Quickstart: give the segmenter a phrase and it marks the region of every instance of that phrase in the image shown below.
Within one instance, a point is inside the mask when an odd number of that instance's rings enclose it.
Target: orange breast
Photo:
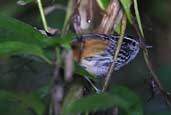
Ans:
[[[104,52],[105,48],[109,45],[109,41],[105,40],[93,39],[88,39],[83,43],[83,47],[84,48],[80,49],[80,45],[79,41],[76,42],[72,44],[73,51],[74,55],[74,60],[76,60],[77,62],[79,55],[80,55],[81,60],[84,58],[92,56],[97,55]],[[79,53],[81,50],[81,55]]]

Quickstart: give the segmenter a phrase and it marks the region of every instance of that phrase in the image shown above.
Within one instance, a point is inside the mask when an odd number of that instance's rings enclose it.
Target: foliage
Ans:
[[[44,74],[44,70],[50,70],[48,68],[52,67],[53,65],[55,49],[61,50],[61,46],[64,49],[70,50],[70,44],[72,40],[76,37],[76,33],[69,32],[65,35],[66,30],[72,14],[70,3],[68,6],[69,7],[66,13],[66,19],[60,18],[65,16],[62,10],[57,10],[55,15],[53,13],[53,19],[57,20],[56,22],[50,21],[50,15],[46,15],[49,25],[53,25],[56,27],[63,24],[63,31],[65,31],[62,36],[49,37],[42,34],[34,26],[38,26],[42,28],[41,22],[39,17],[34,16],[32,10],[30,15],[33,15],[34,22],[29,20],[23,21],[18,20],[24,20],[22,16],[29,19],[27,15],[27,10],[35,7],[36,2],[33,2],[33,0],[19,0],[18,2],[15,0],[6,3],[4,0],[5,6],[6,7],[0,8],[3,11],[0,14],[0,67],[2,68],[0,71],[0,114],[9,114],[18,115],[23,114],[30,115],[35,114],[39,115],[43,115],[51,105],[49,104],[50,100],[51,92],[53,81],[52,76],[53,70],[51,70],[51,74]],[[74,90],[71,88],[64,101],[62,108],[62,114],[67,115],[92,112],[101,111],[109,109],[115,106],[119,107],[123,113],[130,115],[134,115],[153,114],[153,113],[169,115],[171,111],[167,109],[163,110],[163,106],[159,103],[155,104],[159,99],[154,100],[154,102],[146,103],[147,98],[149,94],[148,91],[139,91],[139,89],[142,89],[144,76],[149,76],[144,66],[141,61],[137,62],[130,65],[131,69],[123,70],[117,73],[115,77],[120,76],[114,80],[117,81],[122,81],[125,86],[125,78],[126,78],[128,83],[126,87],[121,86],[116,86],[108,92],[98,94],[94,92],[87,96],[79,98],[77,93],[81,94],[82,86],[78,85],[76,89]],[[135,14],[141,34],[144,35],[143,29],[137,4],[137,0],[119,0],[125,12],[129,22],[131,25],[133,22],[133,16],[131,12],[131,4],[134,3]],[[170,73],[170,65],[165,66],[161,68],[160,67],[158,72],[161,80],[165,85],[168,89],[171,88],[168,81],[171,80],[169,77]],[[92,75],[85,70],[76,63],[73,63],[74,73],[75,73],[81,76],[88,76],[91,80],[97,81],[97,79]],[[28,67],[30,64],[19,67],[18,66],[21,60],[17,61],[16,63],[11,66],[11,62],[15,61],[14,58],[18,56],[23,58],[20,59],[31,59],[33,62],[32,67]],[[28,89],[24,86],[24,82],[19,89],[16,84],[22,83],[22,78],[17,74],[24,70],[24,72],[32,70],[35,75],[32,78],[30,73],[27,77],[26,73],[23,76],[25,81],[29,84]],[[109,0],[97,0],[100,7],[104,12],[108,5],[110,3]],[[67,6],[67,2],[68,3],[72,1],[50,1],[43,1],[45,5],[51,3],[55,4],[56,3]],[[32,8],[26,7],[23,15],[21,10],[24,6],[10,7],[14,6],[14,1],[21,5],[30,5]],[[142,69],[139,69],[139,64],[142,64]],[[38,77],[37,81],[33,82],[35,79],[34,77]],[[43,75],[45,79],[40,79]],[[4,74],[4,70],[6,71],[7,75]],[[28,76],[31,77],[30,83]],[[127,73],[126,77],[121,77],[125,76],[125,72]],[[21,16],[17,17],[21,12]],[[121,24],[119,24],[118,28],[120,28]],[[64,68],[64,64],[60,67]],[[130,86],[134,91],[130,90]],[[62,13],[62,16],[58,15]],[[41,70],[43,65],[43,71]],[[36,69],[35,73],[34,71],[35,67]],[[137,71],[134,71],[136,67]],[[15,108],[15,113],[14,111],[13,107]],[[38,25],[33,25],[36,23]],[[60,56],[62,54],[60,51]],[[13,69],[11,74],[11,69]],[[32,25],[28,24],[31,23]]]

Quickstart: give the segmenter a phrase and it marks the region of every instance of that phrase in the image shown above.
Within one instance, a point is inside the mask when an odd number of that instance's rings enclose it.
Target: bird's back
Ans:
[[[74,54],[74,58],[76,61],[80,60],[80,65],[86,69],[89,72],[97,76],[101,76],[99,77],[106,76],[106,75],[111,64],[114,60],[113,59],[114,51],[116,50],[117,42],[119,38],[119,36],[112,35],[94,34],[88,34],[86,35],[82,35],[72,42],[72,47]],[[118,70],[125,65],[135,58],[139,51],[139,43],[135,40],[131,38],[125,37],[124,38],[122,44],[117,60],[115,60],[115,65],[114,70]],[[82,47],[79,46],[83,45],[82,46]]]

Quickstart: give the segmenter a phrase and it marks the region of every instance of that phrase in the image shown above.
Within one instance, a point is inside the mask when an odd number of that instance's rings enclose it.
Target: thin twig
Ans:
[[[171,105],[171,104],[167,96],[165,91],[164,90],[164,89],[159,80],[158,77],[153,69],[152,65],[149,58],[148,51],[146,47],[143,39],[144,37],[143,31],[141,30],[140,32],[140,30],[137,26],[135,21],[134,19],[133,26],[139,38],[140,43],[140,47],[143,49],[143,53],[144,59],[148,69],[150,72],[150,74],[153,76],[151,76],[153,80],[154,80],[156,85],[160,91],[160,93],[164,99],[167,105]],[[140,21],[139,23],[141,23]]]
[[[46,7],[45,9],[44,7],[44,11],[45,15],[47,15],[51,13],[56,10],[61,10],[66,11],[67,8],[66,7],[59,4],[54,4],[54,5]]]
[[[104,92],[107,88],[108,87],[112,72],[113,72],[115,66],[115,62],[118,56],[122,43],[123,40],[126,27],[127,21],[126,15],[124,14],[122,18],[122,20],[121,25],[122,23],[121,28],[121,34],[118,41],[116,51],[114,53],[113,60],[114,60],[109,69],[107,76],[105,80],[105,82],[103,86],[102,92]]]
[[[78,0],[69,0],[66,12],[64,23],[61,36],[65,35],[67,33],[70,26],[70,22],[73,21],[73,17],[76,16],[74,17],[79,17],[75,14],[77,14],[79,5],[80,5],[80,1]],[[74,26],[74,21],[73,24]]]

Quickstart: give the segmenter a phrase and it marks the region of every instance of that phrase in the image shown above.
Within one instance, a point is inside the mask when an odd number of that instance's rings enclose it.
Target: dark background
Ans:
[[[171,91],[171,25],[170,21],[171,17],[171,0],[138,0],[139,8],[142,21],[143,28],[145,33],[146,44],[153,46],[149,51],[150,59],[155,70],[162,84],[167,91]],[[10,59],[0,60],[0,89],[18,90],[30,91],[33,89],[36,89],[46,84],[47,80],[51,78],[52,69],[47,65],[41,62],[36,62],[17,57],[14,57]],[[114,84],[124,85],[132,89],[137,95],[141,97],[143,104],[145,115],[171,115],[171,110],[165,106],[164,102],[160,96],[154,97],[151,101],[147,102],[147,101],[151,94],[147,82],[150,77],[149,71],[148,71],[144,61],[142,52],[141,50],[137,57],[129,64],[121,69],[120,71],[116,72],[111,81],[111,86]],[[29,4],[25,6],[19,6],[16,4],[16,0],[0,0],[0,12],[13,17],[26,23],[30,24],[35,27],[42,28],[41,22],[36,4]],[[64,10],[56,10],[47,16],[47,19],[50,26],[61,29],[63,24],[65,14]],[[10,115],[17,110],[17,104],[0,103],[0,111],[4,111],[6,114]],[[44,0],[44,7],[54,4],[58,4],[66,7],[68,1],[60,0]],[[30,115],[32,113],[20,111],[17,113],[22,113]],[[10,108],[6,109],[10,104]]]

